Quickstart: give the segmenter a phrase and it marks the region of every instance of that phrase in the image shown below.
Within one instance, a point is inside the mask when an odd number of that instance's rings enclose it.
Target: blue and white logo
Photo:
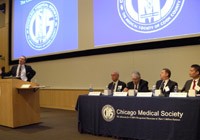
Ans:
[[[30,47],[35,50],[43,50],[49,47],[54,40],[57,34],[59,26],[59,15],[57,10],[55,6],[51,2],[47,1],[43,1],[34,6],[29,15],[26,22],[25,33],[26,39]]]
[[[156,32],[165,28],[171,24],[178,16],[182,9],[185,0],[117,0],[117,6],[119,15],[124,24],[129,28],[134,31],[141,33],[149,33]]]

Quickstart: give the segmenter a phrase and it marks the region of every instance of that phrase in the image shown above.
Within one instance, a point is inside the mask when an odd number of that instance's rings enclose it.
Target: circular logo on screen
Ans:
[[[30,12],[27,19],[25,29],[25,33],[26,39],[29,45],[29,46],[35,50],[43,50],[49,47],[54,40],[57,34],[59,26],[59,16],[58,12],[56,8],[51,2],[47,1],[42,1],[33,7],[33,8]]]
[[[185,0],[135,0],[117,0],[117,6],[119,15],[123,23],[129,28],[134,31],[141,33],[150,33],[159,31],[165,28],[171,24],[177,17],[181,11]]]
[[[115,109],[110,105],[105,105],[102,109],[102,115],[104,120],[108,122],[112,122],[110,121],[114,120],[115,116]]]

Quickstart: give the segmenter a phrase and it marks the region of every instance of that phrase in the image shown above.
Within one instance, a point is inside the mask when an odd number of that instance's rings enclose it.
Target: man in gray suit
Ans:
[[[189,73],[189,76],[193,79],[186,81],[186,82],[182,90],[180,91],[188,92],[190,90],[196,90],[197,94],[200,94],[200,65],[196,64],[195,64],[191,66]]]

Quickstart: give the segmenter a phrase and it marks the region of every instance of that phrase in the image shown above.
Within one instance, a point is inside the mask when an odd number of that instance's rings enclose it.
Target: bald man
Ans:
[[[126,86],[127,85],[123,82],[119,80],[119,73],[117,72],[113,72],[112,74],[111,72],[111,77],[112,81],[113,82],[109,83],[108,87],[111,91],[112,93],[115,92],[122,92]]]
[[[124,91],[128,91],[129,89],[133,89],[138,91],[139,92],[147,92],[149,91],[148,86],[148,82],[142,79],[141,80],[141,76],[139,72],[138,71],[134,71],[131,75],[132,81],[131,81],[128,83],[127,84],[126,89],[125,87]]]

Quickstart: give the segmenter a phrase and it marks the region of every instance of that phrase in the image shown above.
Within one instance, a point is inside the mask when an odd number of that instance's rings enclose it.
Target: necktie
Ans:
[[[115,88],[115,84],[114,81],[111,89],[112,94]]]
[[[161,91],[164,91],[165,80],[164,82],[163,80],[160,86]]]
[[[137,84],[134,85],[134,86],[135,91],[136,90],[138,89]]]
[[[193,80],[193,85],[192,89],[195,90],[196,82],[197,81]]]
[[[18,75],[18,77],[21,77],[21,73],[22,67],[20,64]]]

